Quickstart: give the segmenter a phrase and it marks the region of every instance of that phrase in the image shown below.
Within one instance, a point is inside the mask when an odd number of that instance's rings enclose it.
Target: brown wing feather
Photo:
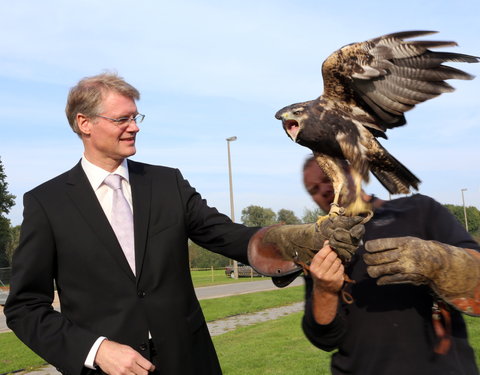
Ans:
[[[322,67],[324,86],[323,98],[335,101],[345,108],[357,108],[357,112],[362,118],[357,118],[367,126],[385,131],[390,128],[406,124],[404,113],[420,103],[433,98],[443,93],[455,90],[444,80],[453,79],[473,79],[472,75],[457,69],[442,64],[446,62],[479,62],[479,57],[462,54],[430,51],[429,48],[449,47],[458,45],[452,41],[405,41],[404,39],[435,33],[434,31],[408,31],[386,35],[363,42],[348,45],[336,51],[326,59]]]

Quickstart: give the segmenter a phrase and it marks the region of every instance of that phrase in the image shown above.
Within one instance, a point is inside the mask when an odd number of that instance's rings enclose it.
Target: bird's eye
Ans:
[[[297,116],[301,114],[302,112],[302,110],[296,110],[292,112],[293,114],[293,115]]]

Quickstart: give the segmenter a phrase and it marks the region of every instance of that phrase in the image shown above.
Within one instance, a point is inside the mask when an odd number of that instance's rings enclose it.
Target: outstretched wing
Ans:
[[[435,33],[435,31],[409,31],[390,34],[363,42],[348,45],[338,50],[328,57],[323,64],[322,71],[324,82],[324,92],[322,97],[339,103],[345,108],[357,108],[357,114],[353,111],[353,117],[357,116],[367,126],[382,132],[406,123],[404,113],[412,108],[417,104],[435,97],[445,92],[450,92],[455,89],[444,80],[453,79],[469,80],[475,77],[456,68],[441,65],[445,62],[465,62],[472,63],[480,61],[478,57],[463,54],[444,52],[431,52],[429,48],[456,46],[454,41],[405,41],[404,39]]]

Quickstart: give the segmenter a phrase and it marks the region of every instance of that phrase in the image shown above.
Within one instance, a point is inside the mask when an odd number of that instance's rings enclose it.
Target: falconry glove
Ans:
[[[297,225],[277,225],[263,228],[253,235],[250,240],[248,248],[248,256],[250,265],[258,272],[264,275],[273,277],[293,274],[298,275],[302,270],[302,266],[309,263],[314,256],[323,246],[324,242],[328,240],[331,247],[335,249],[343,262],[348,262],[358,247],[365,230],[363,225],[364,217],[356,216],[351,217],[343,216],[323,216],[316,223]],[[284,285],[275,284],[279,286],[286,286],[292,279]]]
[[[475,316],[480,316],[480,253],[473,250],[460,248],[435,241],[428,241],[413,237],[399,237],[370,240],[364,245],[367,252],[364,256],[364,260],[367,265],[367,272],[373,278],[378,278],[377,285],[409,283],[416,285],[427,285],[444,301],[464,313]]]

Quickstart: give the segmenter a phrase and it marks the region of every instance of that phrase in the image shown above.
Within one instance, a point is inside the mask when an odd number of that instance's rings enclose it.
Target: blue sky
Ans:
[[[63,112],[68,91],[79,79],[108,70],[117,72],[142,92],[138,108],[146,116],[137,139],[137,153],[133,159],[150,163],[178,167],[209,203],[225,213],[230,214],[226,137],[238,136],[231,146],[236,221],[240,221],[241,209],[253,204],[278,210],[284,208],[292,210],[299,216],[314,206],[302,187],[300,169],[309,151],[288,139],[273,114],[285,105],[315,98],[322,93],[321,63],[330,53],[344,45],[392,32],[415,29],[436,30],[441,32],[428,38],[458,41],[459,47],[447,50],[480,56],[480,23],[478,19],[480,4],[477,0],[451,1],[345,1],[331,2],[299,0],[293,1],[164,1],[160,0],[44,1],[0,2],[0,104],[1,118],[0,157],[4,165],[10,192],[17,196],[16,205],[8,216],[15,226],[22,221],[22,196],[26,191],[72,167],[79,159],[84,148],[69,127]],[[407,115],[408,125],[388,132],[389,139],[381,143],[422,180],[420,191],[444,203],[462,204],[461,188],[466,188],[465,203],[480,208],[480,77],[472,81],[451,81],[456,91],[420,105]],[[388,199],[388,193],[373,180],[364,190]],[[480,75],[480,64],[456,64],[471,74]]]

